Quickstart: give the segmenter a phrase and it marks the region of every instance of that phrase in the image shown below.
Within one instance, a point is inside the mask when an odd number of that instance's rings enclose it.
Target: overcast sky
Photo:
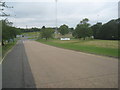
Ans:
[[[118,1],[120,0],[58,0],[57,5],[57,19],[58,27],[63,24],[65,24],[69,26],[70,27],[75,27],[83,18],[87,18],[91,21],[88,22],[92,25],[98,22],[106,23],[107,22],[112,19],[117,19],[118,17]],[[49,27],[55,27],[56,25],[56,5],[55,0],[25,0],[22,2],[21,2],[22,0],[8,0],[6,1],[11,1],[6,3],[9,4],[7,5],[15,7],[12,9],[6,9],[5,11],[10,14],[11,14],[11,17],[8,17],[10,21],[12,21],[14,24],[14,26],[21,27],[26,27],[27,24],[27,27],[40,27],[44,26]]]

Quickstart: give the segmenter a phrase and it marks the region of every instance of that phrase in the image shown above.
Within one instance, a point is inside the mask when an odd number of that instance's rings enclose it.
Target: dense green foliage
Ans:
[[[45,38],[46,40],[53,37],[54,30],[51,28],[47,28],[43,27],[40,32],[40,38]]]
[[[81,21],[80,22],[76,27],[73,33],[73,36],[76,38],[84,38],[84,41],[86,37],[88,37],[92,36],[93,33],[91,27],[90,29],[90,24],[87,22],[90,21],[86,18]]]
[[[58,32],[59,30],[60,34],[64,35],[69,33],[69,29],[67,25],[63,24],[65,25],[62,25],[60,26]]]
[[[93,35],[95,39],[99,39],[110,40],[120,40],[120,33],[117,33],[120,31],[119,26],[120,28],[120,18],[118,19],[109,21],[109,22],[102,25],[103,24],[99,23],[96,24],[91,27],[93,31]]]
[[[16,39],[16,35],[17,35],[21,34],[21,30],[18,28],[12,26],[12,23],[7,20],[2,20],[2,45],[4,45],[7,40],[9,43],[12,39],[13,42],[15,37]]]
[[[93,35],[95,39],[99,39],[100,35],[100,30],[102,26],[102,23],[98,23],[96,24],[91,27],[93,31]]]
[[[65,36],[67,34],[72,34],[74,38],[78,38],[79,39],[83,38],[84,40],[90,37],[91,38],[97,39],[108,40],[120,40],[120,36],[119,38],[120,34],[119,31],[120,29],[117,28],[120,28],[120,18],[115,20],[112,20],[107,23],[103,24],[100,22],[97,23],[91,26],[88,22],[89,22],[89,19],[86,18],[81,21],[80,22],[75,28],[74,30],[74,28],[70,28],[66,25],[65,24],[60,26],[58,29],[58,31],[61,35]],[[42,39],[43,37],[47,39],[45,36],[52,37],[51,33],[52,35],[53,34],[52,32],[56,31],[55,30],[55,28],[48,28],[53,30],[51,31],[47,30],[47,31],[46,33],[46,28],[44,32],[43,33],[43,29],[46,27],[44,26],[41,28],[33,28],[25,29],[21,29],[22,32],[42,32],[41,35]],[[46,34],[49,32],[51,34]]]
[[[22,28],[21,30],[23,33],[28,32],[38,32],[42,29],[38,28],[34,27],[35,28],[28,28],[30,29],[26,28],[28,29],[24,29]]]
[[[100,23],[100,22],[93,25],[94,26],[89,26],[91,25],[87,22],[90,21],[86,18],[81,21],[80,22],[76,27],[74,31],[73,33],[72,31],[73,37],[78,38],[84,38],[85,39],[87,37],[94,36],[94,39],[110,40],[120,40],[120,32],[119,34],[120,30],[119,27],[120,29],[120,18],[115,20],[112,20],[102,25],[102,23]]]

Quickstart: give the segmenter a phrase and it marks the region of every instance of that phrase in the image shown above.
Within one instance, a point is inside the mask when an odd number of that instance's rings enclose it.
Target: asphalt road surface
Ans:
[[[28,40],[24,40],[26,41],[19,41],[19,42],[9,54],[8,54],[3,63],[3,87],[6,88],[22,88],[27,87],[46,88],[117,88],[118,86],[118,60],[114,58],[112,58],[101,56],[90,54],[83,53],[65,49],[63,49],[47,45],[39,43],[39,42]]]
[[[33,88],[37,87],[35,85],[34,79],[32,75],[31,69],[29,65],[28,60],[26,56],[25,49],[24,50],[23,40],[20,40],[17,45],[13,48],[13,50],[9,53],[8,54],[5,58],[2,64],[2,88]]]

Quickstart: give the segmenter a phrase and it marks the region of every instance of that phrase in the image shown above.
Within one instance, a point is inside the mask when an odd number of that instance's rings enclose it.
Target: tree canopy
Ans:
[[[120,17],[119,19],[113,20],[110,21],[102,25],[101,23],[98,23],[94,25],[91,27],[93,31],[93,36],[96,38],[94,39],[98,39],[111,40],[118,40],[119,39],[120,41],[120,33],[118,33],[120,30],[120,29],[118,29],[120,26]]]
[[[100,37],[100,32],[102,25],[102,23],[100,22],[96,23],[95,25],[91,26],[91,27],[93,31],[93,35],[95,39],[99,39]]]
[[[21,34],[21,30],[18,28],[12,26],[12,23],[7,20],[2,20],[2,43],[4,46],[4,41],[8,40],[7,41],[9,42],[11,38],[14,42],[14,38],[16,38],[16,34],[17,35]]]
[[[69,27],[68,26],[64,24],[65,25],[62,25],[60,26],[58,32],[59,30],[60,34],[64,35],[69,33]]]
[[[90,24],[87,22],[90,21],[86,18],[81,21],[80,22],[76,27],[73,33],[73,36],[76,38],[84,38],[84,40],[87,36],[88,37],[92,36],[92,29],[90,28]]]
[[[45,28],[45,27],[41,29],[40,34],[41,39],[42,38],[46,38],[46,40],[53,37],[54,30],[50,28]]]

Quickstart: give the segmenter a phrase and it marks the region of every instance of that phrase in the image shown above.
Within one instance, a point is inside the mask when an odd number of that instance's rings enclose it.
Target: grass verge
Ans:
[[[2,61],[2,45],[0,45],[0,62]],[[2,63],[0,63],[0,64],[1,64]]]
[[[8,51],[18,42],[16,40],[15,42],[11,42],[3,46],[2,47],[2,59]]]
[[[86,41],[82,40],[77,40],[65,41],[55,40],[51,40],[45,41],[47,40],[39,39],[41,40],[36,40],[39,42],[50,45],[63,48],[72,50],[84,52],[89,53],[100,55],[108,56],[112,57],[116,57],[117,59],[118,55],[118,48],[116,44],[116,47],[114,47],[110,46],[110,45],[105,47],[105,45],[109,43],[109,40],[92,40],[93,45],[88,44],[88,43],[92,41],[90,40]],[[93,44],[97,42],[98,44],[102,43],[106,44],[102,46],[99,46]],[[85,44],[86,42],[87,44]]]

